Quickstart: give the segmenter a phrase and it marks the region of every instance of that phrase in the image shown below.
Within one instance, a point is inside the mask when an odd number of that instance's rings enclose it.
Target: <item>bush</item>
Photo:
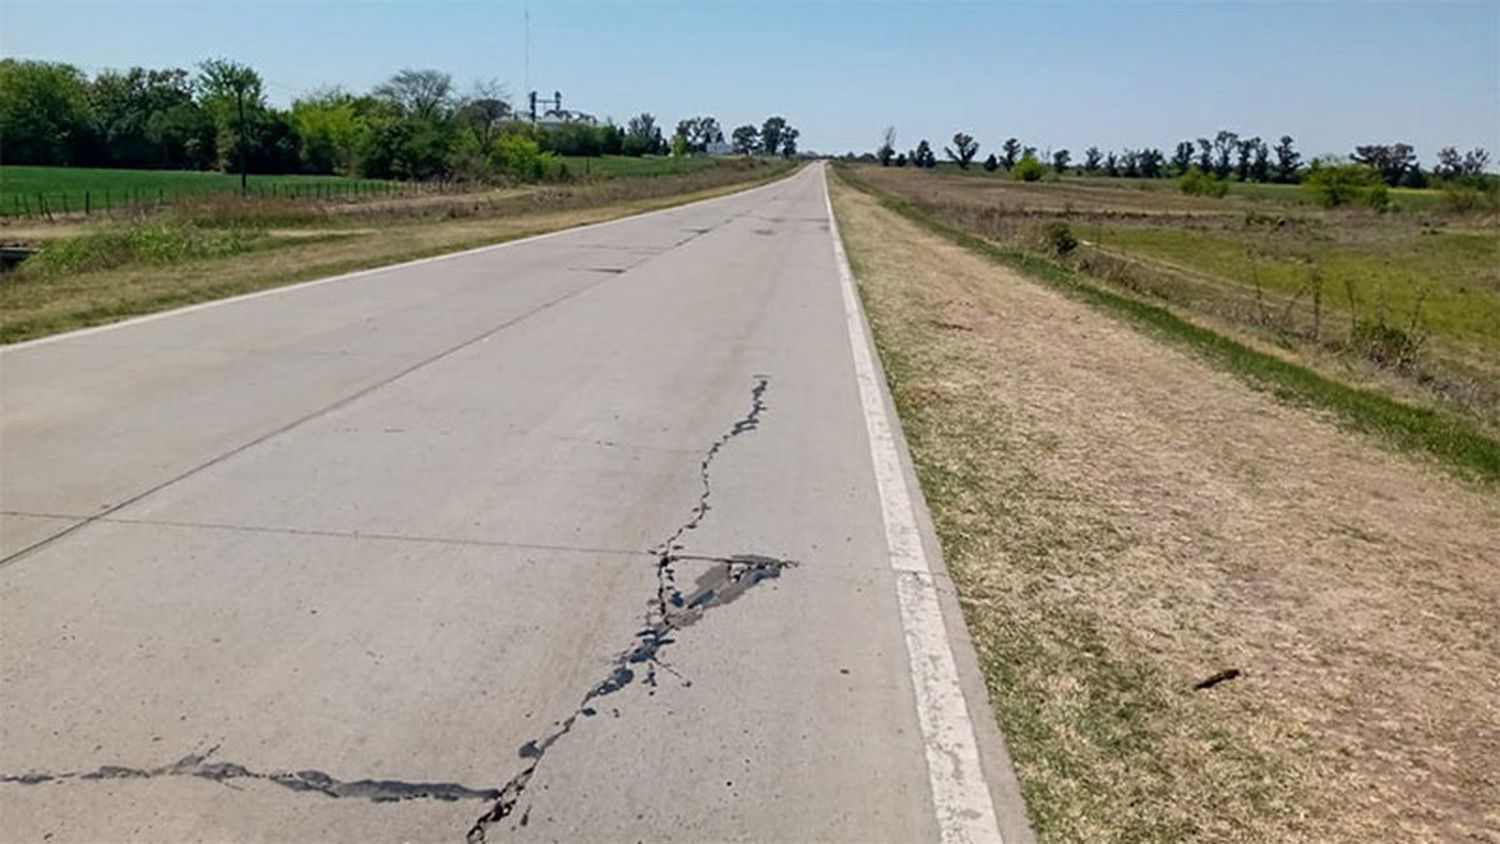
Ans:
[[[1325,207],[1333,207],[1354,203],[1364,204],[1383,211],[1389,204],[1389,192],[1373,169],[1356,164],[1315,163],[1302,180],[1303,190],[1313,201]]]
[[[1425,338],[1421,334],[1390,325],[1382,318],[1374,321],[1358,320],[1351,338],[1351,345],[1364,357],[1379,366],[1396,369],[1411,369],[1417,364]]]
[[[1028,182],[1035,182],[1040,180],[1045,176],[1047,171],[1045,165],[1031,153],[1021,159],[1012,170],[1013,178]]]
[[[505,133],[499,140],[492,155],[494,168],[517,182],[538,182],[557,174],[557,164],[552,154],[543,152],[537,140],[519,133]]]
[[[1180,180],[1180,188],[1184,194],[1221,198],[1228,194],[1229,187],[1228,182],[1214,178],[1195,165],[1190,167]]]
[[[1078,244],[1067,223],[1062,221],[1050,221],[1043,226],[1042,233],[1042,239],[1047,249],[1053,254],[1060,257],[1066,255],[1074,250]]]

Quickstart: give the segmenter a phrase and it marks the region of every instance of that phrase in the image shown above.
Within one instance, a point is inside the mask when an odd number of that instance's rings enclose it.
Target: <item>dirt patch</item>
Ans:
[[[1306,410],[1288,407],[1192,357],[915,227],[856,191],[836,185],[835,201],[899,409],[1038,832],[1045,841],[1241,841],[1496,840],[1500,810],[1500,502],[1416,459],[1395,454]]]

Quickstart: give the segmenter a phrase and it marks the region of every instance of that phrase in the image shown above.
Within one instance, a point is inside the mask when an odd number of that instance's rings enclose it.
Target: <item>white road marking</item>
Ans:
[[[936,588],[922,540],[871,352],[872,345],[831,203],[825,169],[824,190],[833,248],[840,276],[842,295],[858,386],[866,423],[892,567],[896,570],[896,588],[940,840],[946,844],[1003,844],[997,818],[980,760],[973,725],[960,683]]]
[[[699,204],[758,191],[775,186],[800,173],[799,169],[787,176],[768,183],[717,196],[593,223],[561,229],[455,252],[374,267],[287,285],[283,285],[138,316],[122,320],[41,337],[0,346],[0,357],[8,352],[109,331],[124,327],[187,314],[202,310],[323,285],[472,255],[535,242],[682,210]]]

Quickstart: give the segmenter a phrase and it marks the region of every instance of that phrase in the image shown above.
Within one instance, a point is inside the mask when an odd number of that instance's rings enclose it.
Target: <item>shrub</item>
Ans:
[[[1078,244],[1067,223],[1062,221],[1050,221],[1042,227],[1042,239],[1047,249],[1053,254],[1060,257],[1066,255],[1074,250]]]
[[[1180,188],[1184,194],[1221,198],[1228,194],[1229,186],[1226,181],[1216,179],[1195,165],[1190,167],[1180,180]]]
[[[519,182],[537,182],[545,179],[556,171],[556,164],[552,154],[542,152],[538,141],[518,133],[507,133],[500,138],[492,155],[494,165],[498,171]]]
[[[1329,207],[1355,203],[1365,204],[1382,210],[1389,205],[1389,193],[1374,171],[1364,165],[1315,162],[1303,179],[1303,190],[1318,204]]]
[[[1350,343],[1364,357],[1379,366],[1397,369],[1410,369],[1416,365],[1425,339],[1420,333],[1389,325],[1384,318],[1373,320],[1359,320],[1355,326]]]
[[[1033,154],[1026,154],[1015,166],[1012,170],[1013,178],[1028,182],[1035,182],[1041,180],[1046,174],[1046,166]]]

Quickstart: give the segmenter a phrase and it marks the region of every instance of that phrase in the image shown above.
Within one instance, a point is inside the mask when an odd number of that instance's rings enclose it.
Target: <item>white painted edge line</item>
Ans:
[[[775,186],[801,172],[800,168],[774,181],[725,194],[608,220],[552,231],[464,250],[397,263],[379,266],[287,285],[277,286],[221,299],[216,299],[103,324],[0,346],[0,356],[10,352],[141,324],[207,309],[358,278],[487,252],[656,216],[727,198],[740,196]]]
[[[982,769],[974,727],[960,683],[952,644],[945,627],[941,606],[883,396],[882,388],[871,355],[872,344],[831,203],[826,168],[821,172],[833,249],[840,277],[845,314],[892,565],[896,572],[896,592],[908,654],[918,719],[921,730],[940,841],[946,844],[1004,844],[990,791]]]

